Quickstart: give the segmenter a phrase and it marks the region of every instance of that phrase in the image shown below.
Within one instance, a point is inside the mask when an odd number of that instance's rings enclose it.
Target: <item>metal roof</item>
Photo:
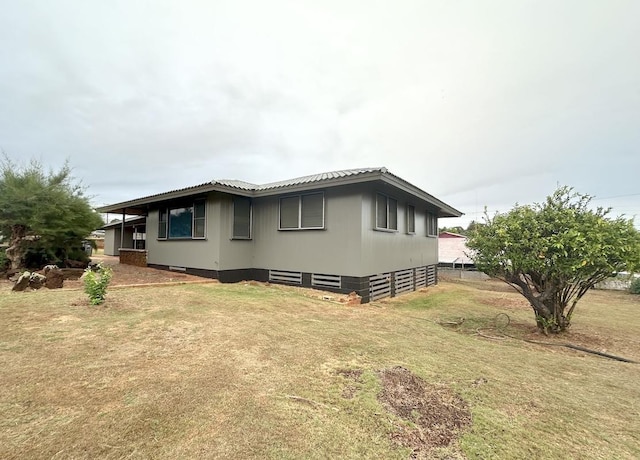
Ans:
[[[125,218],[125,226],[127,227],[146,223],[146,216],[139,216],[137,217]],[[122,227],[122,220],[115,220],[108,223],[98,229],[106,229],[114,227]]]
[[[257,186],[255,190],[266,190],[275,189],[305,184],[327,181],[333,179],[338,179],[347,178],[368,173],[384,173],[388,172],[386,168],[382,167],[378,168],[369,168],[351,169],[328,172],[300,177],[292,179],[270,183]]]
[[[284,190],[293,192],[313,189],[320,185],[330,187],[342,185],[380,180],[404,191],[438,207],[442,217],[458,217],[463,214],[454,208],[388,171],[385,167],[340,170],[311,175],[260,185],[252,184],[244,181],[227,179],[215,180],[201,184],[115,204],[97,208],[98,212],[120,213],[141,215],[146,213],[146,206],[152,203],[216,191],[252,197],[268,196],[280,193]]]

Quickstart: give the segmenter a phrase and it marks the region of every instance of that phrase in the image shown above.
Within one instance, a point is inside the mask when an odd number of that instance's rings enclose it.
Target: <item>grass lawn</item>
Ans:
[[[90,307],[82,291],[41,291],[20,293],[0,292],[0,458],[408,458],[412,451],[393,442],[392,433],[411,424],[388,412],[378,399],[382,387],[379,371],[400,365],[438,388],[450,389],[467,402],[473,422],[451,446],[420,453],[431,458],[599,458],[640,459],[640,365],[619,362],[557,346],[538,345],[500,335],[575,344],[640,361],[640,296],[602,291],[591,292],[577,307],[571,332],[558,339],[536,335],[532,314],[518,295],[493,282],[462,283],[442,282],[437,287],[386,301],[352,307],[312,298],[302,289],[244,283],[232,285],[212,284],[112,289],[104,306]]]

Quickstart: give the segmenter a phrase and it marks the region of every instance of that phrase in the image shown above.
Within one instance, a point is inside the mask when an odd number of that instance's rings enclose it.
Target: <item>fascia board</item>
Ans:
[[[435,206],[440,209],[439,217],[459,217],[464,214],[429,194],[403,180],[391,175],[386,174],[380,179],[384,182],[394,187],[404,191],[423,200],[424,201]]]

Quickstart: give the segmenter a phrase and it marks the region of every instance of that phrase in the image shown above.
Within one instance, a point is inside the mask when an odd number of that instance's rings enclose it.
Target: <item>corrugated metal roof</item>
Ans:
[[[210,183],[213,185],[221,185],[227,187],[250,191],[256,190],[257,187],[259,187],[258,185],[239,180],[229,179],[218,179],[220,180],[215,180]]]
[[[325,183],[329,186],[334,186],[370,180],[382,180],[390,184],[433,204],[439,208],[442,216],[461,216],[460,212],[429,194],[388,171],[386,167],[373,167],[341,170],[311,175],[259,185],[238,180],[228,179],[216,180],[193,186],[174,190],[108,206],[97,208],[98,212],[122,212],[126,210],[130,213],[144,214],[144,206],[154,202],[214,191],[231,192],[236,191],[247,196],[266,196],[278,193],[282,189],[290,188],[296,191],[309,189],[315,186]]]
[[[388,172],[386,168],[382,167],[376,168],[365,168],[351,169],[328,172],[300,177],[282,181],[275,182],[257,186],[256,190],[267,190],[305,184],[320,182],[336,179],[349,177],[369,173],[383,173]]]

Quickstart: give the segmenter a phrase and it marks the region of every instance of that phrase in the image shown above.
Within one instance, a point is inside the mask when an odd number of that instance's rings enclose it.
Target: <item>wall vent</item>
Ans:
[[[398,295],[407,292],[414,291],[414,278],[413,269],[409,269],[407,270],[397,271],[395,274],[395,294]]]
[[[426,267],[420,267],[415,269],[416,270],[415,277],[415,285],[416,289],[423,288],[421,287],[426,287]]]
[[[426,267],[427,269],[427,286],[435,285],[437,281],[436,274],[436,267],[435,265],[431,265]]]
[[[385,273],[371,276],[369,285],[370,300],[373,301],[382,298],[391,296],[391,273]]]
[[[302,273],[300,272],[281,271],[275,270],[269,270],[269,281],[292,284],[302,284]]]
[[[336,288],[341,289],[341,277],[342,276],[338,275],[313,274],[312,273],[311,282],[312,286],[327,287]]]

